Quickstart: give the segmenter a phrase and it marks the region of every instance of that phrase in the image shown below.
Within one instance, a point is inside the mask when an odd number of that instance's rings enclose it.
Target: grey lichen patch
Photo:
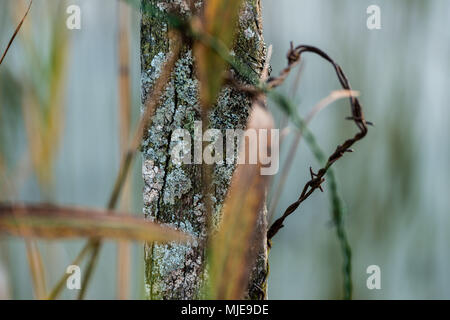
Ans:
[[[190,10],[189,5],[187,0],[167,0],[169,1],[165,1],[165,3],[159,3],[158,5],[166,11],[170,10],[177,9],[178,12],[184,15],[185,14],[189,14]]]
[[[146,244],[145,249],[146,277],[146,289],[148,297],[154,299],[194,299],[202,296],[203,278],[207,277],[203,270],[205,253],[199,244],[206,235],[206,225],[205,208],[201,183],[201,166],[173,163],[170,153],[173,142],[171,138],[174,130],[184,128],[193,133],[195,121],[201,121],[199,98],[199,83],[195,76],[192,48],[186,46],[177,62],[159,105],[153,117],[151,125],[146,131],[142,142],[144,190],[144,213],[147,219],[171,226],[191,234],[197,241],[186,244]],[[166,59],[169,51],[168,28],[166,24],[143,14],[141,28],[142,106],[148,97]],[[234,55],[251,67],[258,76],[263,64],[265,50],[260,22],[259,0],[246,0],[241,13],[238,36],[233,49]],[[231,88],[224,87],[210,115],[210,124],[212,128],[219,129],[225,133],[225,129],[245,129],[251,102],[245,95]],[[218,225],[222,207],[234,169],[236,165],[223,163],[214,167],[214,193],[209,196],[213,199],[215,211],[213,219]],[[174,10],[188,16],[190,12],[186,0],[143,0],[151,3],[163,11]],[[200,0],[194,2],[194,8],[199,9]]]
[[[235,46],[235,51],[236,55],[245,61],[248,66],[258,75],[264,67],[266,50],[263,38],[262,18],[261,8],[262,10],[261,0],[248,0],[244,2],[239,21],[240,28],[237,37],[237,41],[238,45]]]
[[[150,68],[147,70],[143,70],[141,78],[141,86],[146,89],[142,91],[143,95],[143,99],[147,97],[150,90],[151,86],[154,82],[160,75],[163,66],[166,60],[166,56],[164,52],[160,52],[155,56],[154,56],[150,63]]]
[[[164,281],[153,281],[151,285],[149,295],[153,298],[164,297],[169,289],[172,293],[176,292],[181,295],[184,290],[183,270],[187,253],[190,248],[186,245],[173,244],[163,245],[154,244],[153,249],[152,259],[156,261],[153,265],[152,270],[152,277],[159,277],[164,278]],[[160,263],[160,261],[164,261],[164,263]]]
[[[152,204],[157,202],[163,185],[163,171],[160,170],[160,168],[154,165],[154,161],[144,157],[143,166],[142,168],[144,184],[143,200],[146,205],[144,208],[144,212],[149,215],[150,211],[146,211]]]
[[[165,53],[170,49],[168,48],[169,44],[167,37],[168,28],[165,22],[148,15],[143,14],[141,20],[141,68],[142,72],[148,72],[151,68],[151,63],[154,57],[161,52]],[[153,5],[157,5],[158,3],[162,3],[165,1],[145,0]]]
[[[190,179],[181,168],[176,168],[167,174],[165,184],[166,182],[166,187],[164,191],[164,203],[173,205],[177,199],[181,199],[183,195],[187,193],[192,187]]]
[[[202,258],[197,252],[199,245],[199,236],[196,232],[196,228],[188,221],[178,222],[178,226],[172,225],[168,225],[193,236],[193,242],[185,244],[180,244],[174,243],[162,245],[158,244],[153,245],[152,250],[152,258],[151,277],[164,278],[164,281],[154,281],[151,283],[147,283],[146,288],[147,293],[150,298],[156,298],[167,297],[167,292],[171,292],[171,297],[177,297],[180,299],[195,298],[200,297],[202,284],[199,278],[202,272]]]
[[[239,92],[234,89],[227,87],[225,87],[219,96],[217,105],[212,112],[210,117],[211,125],[214,128],[222,130],[223,137],[226,138],[226,129],[236,129],[245,130],[251,103],[250,99],[244,94]],[[220,217],[220,211],[228,190],[229,185],[235,168],[235,164],[229,164],[225,162],[214,166],[214,185],[215,189],[214,202],[216,210],[216,215]],[[235,156],[237,156],[238,148],[235,148]],[[224,139],[224,145],[226,145],[226,141]]]
[[[255,35],[255,33],[250,27],[248,28],[244,31],[245,36],[248,40],[254,37]]]
[[[192,50],[188,50],[185,55],[180,58],[176,65],[176,72],[175,85],[177,89],[178,98],[182,104],[192,107],[199,111],[198,94],[199,96],[198,87],[198,80],[194,76],[193,65],[194,61],[193,57]]]
[[[254,265],[251,271],[249,285],[246,296],[246,299],[257,300],[263,300],[267,298],[267,279],[269,270],[268,261],[268,252],[266,232],[255,234],[252,248],[253,252],[256,252],[257,257]],[[267,230],[267,207],[264,205],[258,216],[256,230]]]
[[[204,214],[201,206],[195,196],[199,191],[199,186],[196,186],[199,170],[195,166],[177,165],[172,162],[170,151],[171,137],[174,130],[188,126],[193,126],[193,122],[200,119],[198,104],[198,82],[194,77],[193,67],[194,63],[191,50],[186,48],[178,61],[164,94],[152,120],[152,125],[148,128],[142,146],[143,155],[144,199],[144,212],[147,218],[180,229],[193,235],[194,238],[199,239],[204,235]],[[186,298],[195,298],[200,290],[203,253],[199,248],[198,241],[187,244],[179,244],[173,243],[165,245],[159,244],[145,246],[146,274],[146,289],[148,297],[153,299]],[[154,24],[144,25],[147,20],[143,19],[143,29],[144,37],[151,40],[160,39],[151,48],[144,46],[142,58],[142,80],[143,102],[152,90],[152,86],[159,75],[167,55],[168,41],[166,37],[161,37],[168,32],[164,25]]]

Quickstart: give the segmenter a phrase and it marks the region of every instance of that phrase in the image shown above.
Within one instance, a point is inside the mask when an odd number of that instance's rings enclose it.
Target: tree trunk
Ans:
[[[154,115],[152,124],[147,131],[143,141],[143,145],[144,213],[147,218],[176,227],[201,239],[206,236],[206,220],[202,192],[201,164],[177,165],[172,162],[170,152],[172,131],[182,128],[186,129],[194,136],[195,121],[201,121],[200,105],[198,99],[198,82],[195,75],[192,47],[185,45],[162,100]],[[159,245],[145,245],[146,291],[149,299],[197,299],[203,296],[205,250],[199,246],[200,242],[185,245],[179,244]],[[168,28],[165,23],[143,14],[141,28],[142,103],[151,91],[154,82],[158,77],[169,51]],[[259,74],[264,64],[265,48],[262,35],[261,8],[260,0],[245,0],[241,12],[236,40],[233,50],[234,54]],[[224,87],[210,116],[210,127],[224,131],[228,129],[245,129],[251,103],[249,98],[232,88]],[[235,166],[224,163],[223,165],[214,164],[213,187],[214,218],[219,221],[220,211],[226,195]],[[261,244],[256,246],[260,251],[258,261],[253,270],[248,291],[248,298],[260,298],[265,296],[265,280],[267,272],[267,253],[264,235]],[[149,2],[165,11],[168,3],[177,7],[180,14],[190,15],[189,8],[184,1],[152,0],[141,0]],[[265,209],[260,218],[261,234],[266,234]]]

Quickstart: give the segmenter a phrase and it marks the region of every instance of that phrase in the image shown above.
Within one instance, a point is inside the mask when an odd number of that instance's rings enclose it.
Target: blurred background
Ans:
[[[355,90],[359,91],[367,119],[375,123],[367,138],[355,146],[356,153],[349,154],[335,166],[340,194],[345,204],[345,224],[353,253],[354,299],[450,299],[450,169],[449,130],[450,72],[450,2],[446,0],[338,0],[263,0],[265,37],[266,43],[273,45],[272,69],[275,74],[285,66],[289,42],[314,45],[324,50],[341,65]],[[139,32],[139,13],[118,2],[109,0],[35,0],[30,14],[0,69],[0,201],[50,202],[55,204],[85,206],[102,208],[106,205],[119,165],[123,142],[139,115],[140,95]],[[288,218],[286,226],[274,239],[270,257],[269,299],[338,299],[342,297],[342,257],[331,216],[329,197],[326,189],[324,194],[316,193]],[[122,297],[139,299],[144,297],[143,278],[143,249],[141,244],[117,244],[110,241],[103,249],[87,297],[106,299]],[[304,54],[298,90],[292,90],[296,71],[281,91],[293,97],[304,117],[317,102],[332,91],[340,88],[332,67],[315,56]],[[19,239],[2,237],[0,241],[0,298],[29,299],[34,297],[25,242]],[[315,117],[310,126],[324,151],[329,155],[338,144],[355,132],[352,123],[345,120],[349,113],[348,101],[342,100],[332,105]],[[297,198],[309,176],[309,166],[320,167],[303,140],[298,147],[292,167],[275,211],[276,217]],[[52,242],[39,241],[38,245],[45,265],[47,287],[51,288],[74,258],[84,241]],[[27,0],[0,0],[0,49],[2,53],[27,7]],[[140,160],[139,156],[120,206],[137,215],[142,213]],[[67,30],[66,25],[66,7],[72,4],[80,5],[82,12],[82,30]],[[380,6],[382,29],[368,31],[366,8],[373,4]],[[377,264],[381,270],[381,290],[368,290],[366,268]],[[292,132],[283,142],[281,158],[282,165],[294,139]],[[285,121],[275,105],[270,107],[280,127]],[[128,87],[120,66],[130,69]],[[76,295],[66,290],[62,298],[72,298]],[[269,197],[269,205],[274,202],[273,191]],[[129,119],[129,126],[120,119]]]

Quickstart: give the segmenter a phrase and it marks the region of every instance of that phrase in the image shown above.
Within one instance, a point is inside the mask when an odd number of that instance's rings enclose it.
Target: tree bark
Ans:
[[[191,46],[185,45],[162,100],[154,115],[152,123],[146,133],[142,144],[144,189],[144,213],[146,218],[170,225],[189,233],[200,239],[206,237],[207,227],[202,192],[201,164],[177,165],[171,161],[170,150],[172,145],[171,136],[174,130],[184,128],[194,135],[195,121],[201,121],[200,105],[198,98],[198,82],[195,75],[193,52]],[[146,290],[148,299],[196,299],[204,297],[203,285],[205,277],[204,267],[205,251],[198,243],[159,245],[145,244]],[[141,32],[142,104],[151,91],[153,83],[158,77],[169,51],[168,26],[163,22],[144,14],[142,15]],[[264,65],[265,49],[262,33],[261,12],[261,0],[245,0],[241,11],[235,44],[232,53],[249,66],[259,75]],[[225,132],[225,129],[245,129],[251,105],[250,98],[230,87],[224,87],[210,115],[210,127]],[[221,208],[225,198],[235,166],[224,163],[214,165],[213,186],[214,220],[219,222]],[[247,298],[258,298],[265,297],[265,284],[267,272],[267,254],[264,235],[261,243],[256,245],[259,251],[258,260],[253,269]],[[184,0],[141,0],[150,2],[162,10],[166,10],[168,4],[175,6],[180,14],[189,15],[189,8]],[[267,227],[265,213],[263,209],[260,219],[261,234],[265,235]]]

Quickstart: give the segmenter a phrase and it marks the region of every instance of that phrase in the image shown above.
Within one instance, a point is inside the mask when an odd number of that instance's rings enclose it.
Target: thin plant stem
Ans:
[[[40,253],[35,240],[25,239],[25,243],[26,247],[28,261],[30,268],[32,279],[34,291],[36,299],[41,300],[46,298],[46,288],[45,273],[41,254]]]
[[[64,275],[63,275],[55,286],[50,293],[48,297],[49,300],[53,300],[57,298],[59,294],[62,290],[63,289],[66,282],[70,275],[68,273],[64,273]],[[72,265],[79,265],[90,250],[90,246],[85,246],[80,252],[77,257],[73,260]]]
[[[172,53],[164,65],[160,76],[157,80],[149,97],[147,97],[145,105],[145,110],[141,117],[127,152],[124,156],[114,187],[108,202],[107,208],[111,210],[115,209],[121,193],[125,181],[135,155],[139,147],[145,130],[149,125],[165,89],[166,85],[170,78],[172,72],[181,52],[182,46],[182,39],[178,33],[172,32],[170,37],[173,44]],[[90,239],[87,244],[83,247],[82,252],[86,251],[93,251],[86,271],[84,280],[85,286],[87,286],[93,273],[92,270],[96,265],[95,261],[98,257],[98,252],[101,248],[101,241],[97,239]],[[56,299],[63,287],[54,288],[52,298]],[[58,284],[65,281],[61,279]],[[63,278],[67,276],[65,274]]]
[[[327,178],[329,182],[333,224],[336,226],[337,235],[340,245],[343,258],[343,264],[342,268],[343,276],[343,283],[344,299],[349,301],[352,297],[352,293],[353,287],[351,274],[352,268],[352,257],[351,248],[347,237],[343,220],[344,214],[342,200],[338,192],[337,182],[334,169],[330,167],[326,173]],[[325,165],[326,156],[318,144],[313,134],[311,133],[306,125],[306,121],[298,117],[296,122],[300,133],[299,139],[303,136],[316,159],[321,165]],[[325,108],[325,104],[319,103],[312,111],[308,117],[308,122],[310,122],[314,115],[321,108],[317,107],[322,105]],[[325,101],[329,98],[326,98],[321,101]],[[311,169],[311,175],[314,175]],[[310,195],[313,190],[310,190]],[[352,94],[350,91],[348,94]]]
[[[269,222],[274,215],[275,211],[280,199],[289,173],[292,166],[293,161],[301,140],[302,136],[302,130],[298,130],[292,143],[291,147],[287,156],[284,164],[282,168],[281,176],[277,185],[275,189],[275,194],[272,199],[269,211],[268,218]],[[320,111],[339,99],[346,98],[353,96],[358,96],[359,92],[344,90],[339,91],[333,91],[332,93],[315,105],[305,119],[305,125],[308,126],[316,114]]]
[[[95,245],[93,246],[91,252],[92,250],[91,256],[86,269],[85,275],[84,275],[80,291],[79,292],[78,299],[80,300],[84,299],[85,295],[87,291],[88,285],[93,273],[98,260],[98,256],[100,252],[101,241],[100,240],[96,240]]]
[[[25,14],[19,23],[14,32],[8,43],[6,48],[3,53],[0,59],[0,65],[1,65],[5,58],[11,46],[14,41],[24,22],[31,8],[33,1],[34,0],[30,0],[30,2],[26,12],[25,13]]]
[[[368,127],[371,123],[366,121],[359,101],[355,96],[350,96],[351,115],[347,119],[353,121],[360,131],[336,147],[336,149],[328,158],[325,165],[315,174],[310,168],[311,178],[304,186],[298,199],[287,208],[282,216],[275,221],[268,230],[267,236],[269,245],[272,238],[280,229],[284,227],[284,222],[287,217],[294,213],[301,203],[307,199],[317,189],[323,190],[321,186],[325,180],[324,176],[333,164],[344,156],[345,153],[354,151],[350,148],[368,134]],[[327,61],[334,67],[340,83],[345,90],[352,90],[349,82],[340,66],[323,51],[315,47],[304,45],[295,47],[291,43],[291,48],[288,54],[288,66],[280,73],[279,77],[271,79],[267,84],[267,89],[276,88],[284,82],[293,68],[300,63],[301,55],[306,52],[315,53]],[[293,104],[285,97],[273,91],[269,91],[270,95],[280,106],[284,111],[290,114],[294,123],[300,128],[305,127],[304,120],[300,118]]]
[[[120,149],[122,155],[126,153],[129,136],[131,117],[130,67],[129,58],[130,53],[129,42],[129,18],[130,12],[127,5],[119,1],[118,3],[119,35],[118,43],[119,59],[119,103],[120,125],[119,129],[120,135]],[[122,300],[127,299],[130,290],[131,250],[130,243],[126,241],[119,241],[117,245],[117,299]],[[121,204],[121,211],[126,212],[131,202],[131,182],[132,176],[126,179]]]

